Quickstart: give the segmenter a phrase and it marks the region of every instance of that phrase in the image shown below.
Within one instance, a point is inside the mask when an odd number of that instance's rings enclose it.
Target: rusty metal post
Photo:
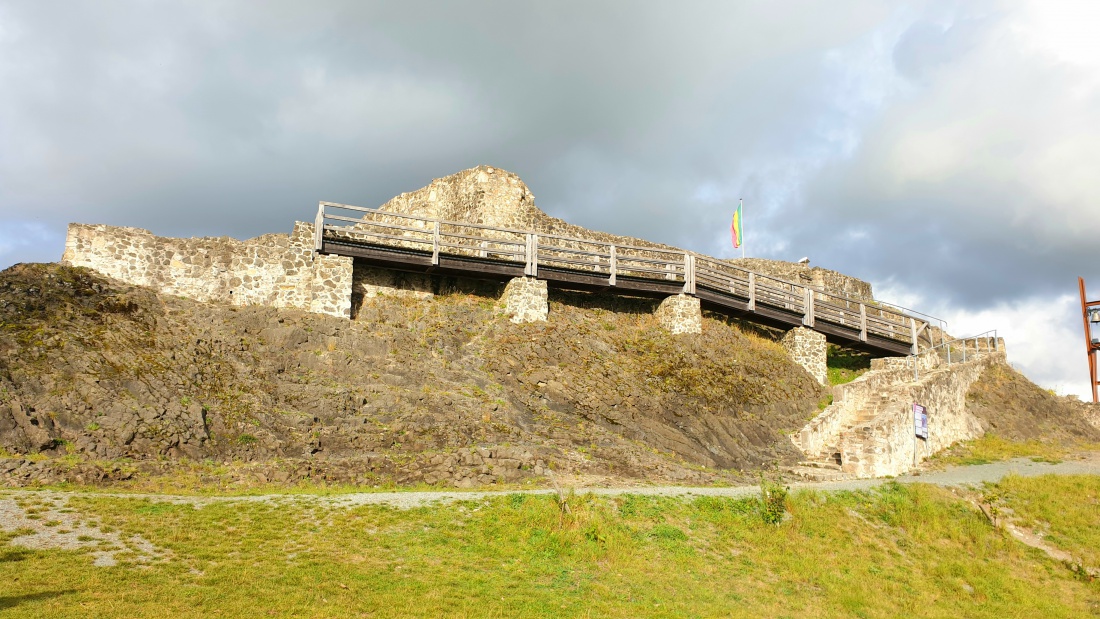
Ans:
[[[1085,283],[1083,278],[1079,277],[1079,290],[1080,294],[1087,356],[1089,368],[1090,386],[1092,391],[1093,403],[1100,402],[1100,398],[1098,398],[1098,385],[1099,383],[1097,375],[1097,351],[1100,351],[1100,343],[1095,343],[1092,336],[1089,318],[1089,308],[1100,306],[1100,301],[1087,301]]]

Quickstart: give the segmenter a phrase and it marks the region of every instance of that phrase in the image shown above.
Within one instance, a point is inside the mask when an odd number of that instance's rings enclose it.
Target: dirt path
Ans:
[[[518,492],[529,494],[550,494],[557,491],[548,489],[521,491],[467,492],[460,491],[359,493],[327,496],[291,494],[220,497],[11,489],[0,491],[0,531],[16,534],[11,540],[12,545],[34,548],[90,549],[96,567],[116,564],[116,556],[131,558],[142,564],[167,560],[168,554],[139,536],[124,538],[118,533],[102,527],[94,518],[86,518],[69,507],[69,500],[74,497],[106,497],[144,499],[156,502],[201,506],[229,502],[304,502],[334,508],[368,505],[384,505],[405,509],[435,504],[475,500]],[[1100,474],[1100,453],[1092,453],[1057,464],[1035,462],[1024,458],[984,465],[959,467],[896,478],[899,483],[929,483],[944,486],[976,485],[999,480],[1007,475],[1035,476],[1047,474]],[[645,486],[612,488],[569,488],[572,492],[609,496],[627,494],[678,497],[708,496],[745,497],[760,493],[758,486],[710,487]],[[873,479],[835,482],[811,482],[791,484],[793,490],[806,488],[824,491],[863,490],[881,485],[889,480]],[[1036,547],[1051,553],[1045,545],[1031,543]]]
[[[223,502],[305,501],[338,507],[383,504],[403,509],[456,501],[471,500],[516,493],[535,494],[552,494],[556,490],[460,491],[397,492],[358,493],[330,495],[276,494],[249,496],[196,496],[122,493],[85,493],[13,489],[0,491],[0,497],[12,499],[33,496],[53,501],[75,495],[102,496],[141,499],[178,504],[206,505]],[[1023,458],[982,465],[952,467],[945,470],[925,472],[893,478],[900,483],[926,483],[944,486],[979,485],[984,482],[995,482],[1010,474],[1025,476],[1087,474],[1100,475],[1100,452],[1081,455],[1057,464],[1038,462]],[[566,491],[608,496],[627,494],[658,496],[703,496],[744,497],[760,493],[757,485],[729,487],[641,486],[629,487],[569,487]],[[823,482],[802,482],[789,484],[792,490],[811,489],[826,491],[865,490],[884,484],[890,479],[867,479],[859,480]]]

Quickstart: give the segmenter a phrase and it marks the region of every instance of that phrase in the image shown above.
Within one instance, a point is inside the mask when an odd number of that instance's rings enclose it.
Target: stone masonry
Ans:
[[[685,294],[674,295],[664,299],[656,310],[655,315],[662,326],[672,334],[696,334],[702,332],[702,316],[699,299]]]
[[[502,312],[508,315],[512,323],[546,322],[548,313],[548,291],[546,282],[532,277],[518,277],[512,279],[507,285],[500,300],[502,308]]]
[[[797,327],[787,332],[780,342],[791,359],[803,367],[822,385],[827,385],[827,368],[826,361],[827,347],[825,335],[803,327]]]
[[[226,237],[181,239],[157,237],[144,229],[70,223],[62,263],[73,266],[87,267],[126,283],[150,287],[160,292],[187,297],[206,302],[222,302],[240,306],[263,305],[294,308],[341,317],[350,317],[353,270],[353,258],[314,254],[313,247],[313,223],[296,222],[292,234],[270,234],[243,241]]]

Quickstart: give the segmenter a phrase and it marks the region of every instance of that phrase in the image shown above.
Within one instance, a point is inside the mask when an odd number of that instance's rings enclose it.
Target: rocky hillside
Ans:
[[[1085,403],[1074,397],[1058,397],[1039,387],[1008,365],[994,365],[983,374],[981,379],[973,384],[967,395],[967,410],[981,420],[986,431],[1009,440],[1020,441],[1039,439],[1070,445],[1082,442],[1100,442],[1100,405]]]
[[[495,283],[446,287],[457,291],[428,300],[379,297],[364,305],[355,321],[273,308],[205,304],[118,284],[86,269],[47,265],[18,265],[0,273],[0,448],[7,452],[0,471],[12,483],[65,479],[94,482],[171,469],[175,462],[241,463],[234,475],[279,483],[308,477],[348,483],[426,483],[467,486],[555,475],[598,479],[700,482],[729,478],[741,469],[758,469],[798,458],[785,435],[816,413],[824,391],[772,341],[710,316],[701,335],[672,337],[657,327],[652,315],[654,301],[551,292],[551,322],[516,326],[497,314]]]

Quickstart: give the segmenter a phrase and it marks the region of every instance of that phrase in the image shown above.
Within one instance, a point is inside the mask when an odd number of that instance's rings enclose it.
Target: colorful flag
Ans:
[[[742,207],[743,202],[740,202],[734,213],[731,228],[731,234],[734,248],[740,248],[743,243]]]

